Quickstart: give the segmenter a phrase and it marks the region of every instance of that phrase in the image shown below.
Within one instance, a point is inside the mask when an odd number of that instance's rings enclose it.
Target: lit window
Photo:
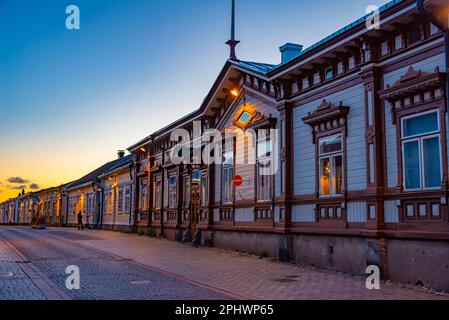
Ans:
[[[404,186],[405,190],[418,190],[439,188],[442,180],[439,123],[439,112],[432,112],[402,119],[402,144],[403,160]]]
[[[123,187],[119,187],[118,196],[118,210],[119,214],[123,212]]]
[[[341,195],[343,191],[343,143],[342,134],[324,138],[319,140],[319,179],[320,195],[324,196]]]
[[[237,121],[237,124],[242,127],[246,127],[249,123],[253,116],[252,115],[252,114],[247,111],[243,111],[239,117]]]

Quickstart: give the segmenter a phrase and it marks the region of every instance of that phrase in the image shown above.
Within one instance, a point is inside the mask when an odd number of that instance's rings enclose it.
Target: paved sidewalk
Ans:
[[[169,273],[237,294],[256,299],[378,299],[448,299],[448,295],[437,295],[403,285],[387,282],[381,284],[381,290],[370,291],[366,289],[364,279],[342,275],[331,272],[317,270],[310,268],[305,268],[290,264],[285,264],[235,252],[211,248],[197,248],[171,241],[154,239],[142,236],[105,231],[62,229],[48,229],[46,232],[89,247],[108,252]]]
[[[19,264],[21,260],[13,250],[7,246],[0,236],[0,300],[44,300],[45,297],[28,276],[24,273]]]

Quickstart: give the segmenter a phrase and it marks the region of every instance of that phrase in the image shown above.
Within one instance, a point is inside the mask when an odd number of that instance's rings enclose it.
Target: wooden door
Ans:
[[[192,186],[191,197],[191,216],[190,214],[191,219],[190,223],[191,229],[191,234],[193,238],[194,233],[195,235],[197,225],[199,221],[198,211],[200,196],[200,192],[199,185],[194,185]]]

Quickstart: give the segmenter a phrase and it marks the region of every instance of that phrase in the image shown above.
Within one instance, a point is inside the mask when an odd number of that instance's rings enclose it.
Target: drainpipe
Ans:
[[[445,35],[445,63],[446,71],[445,69],[446,83],[446,98],[447,110],[449,110],[449,27],[444,26],[434,15],[434,14],[426,10],[424,6],[424,0],[417,0],[417,8],[419,12],[423,17],[443,31]]]
[[[165,183],[165,171],[164,167],[165,161],[165,157],[166,149],[164,148],[162,148],[162,164],[161,183],[161,207],[160,211],[161,221],[161,232],[160,236],[163,237],[164,233],[164,211]]]
[[[130,189],[129,200],[130,198],[129,205],[129,225],[128,223],[129,228],[133,228],[131,227],[132,219],[132,199],[133,185],[134,181],[133,174],[134,162],[129,165],[129,171],[131,184],[130,185]],[[125,191],[125,197],[126,195],[126,189]]]
[[[66,203],[65,222],[64,226],[67,226],[68,222],[68,217],[69,211],[68,213],[69,205],[69,196],[65,193],[67,192],[63,191],[62,196],[66,198]]]

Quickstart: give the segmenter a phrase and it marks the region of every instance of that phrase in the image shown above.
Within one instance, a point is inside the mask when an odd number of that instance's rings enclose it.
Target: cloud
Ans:
[[[27,189],[27,186],[25,185],[7,185],[6,188],[12,190],[18,190]]]
[[[10,177],[10,178],[6,180],[10,183],[17,184],[24,184],[29,182],[29,181],[20,177]]]
[[[34,183],[33,183],[29,185],[29,188],[32,190],[36,190],[40,188],[38,184]]]

